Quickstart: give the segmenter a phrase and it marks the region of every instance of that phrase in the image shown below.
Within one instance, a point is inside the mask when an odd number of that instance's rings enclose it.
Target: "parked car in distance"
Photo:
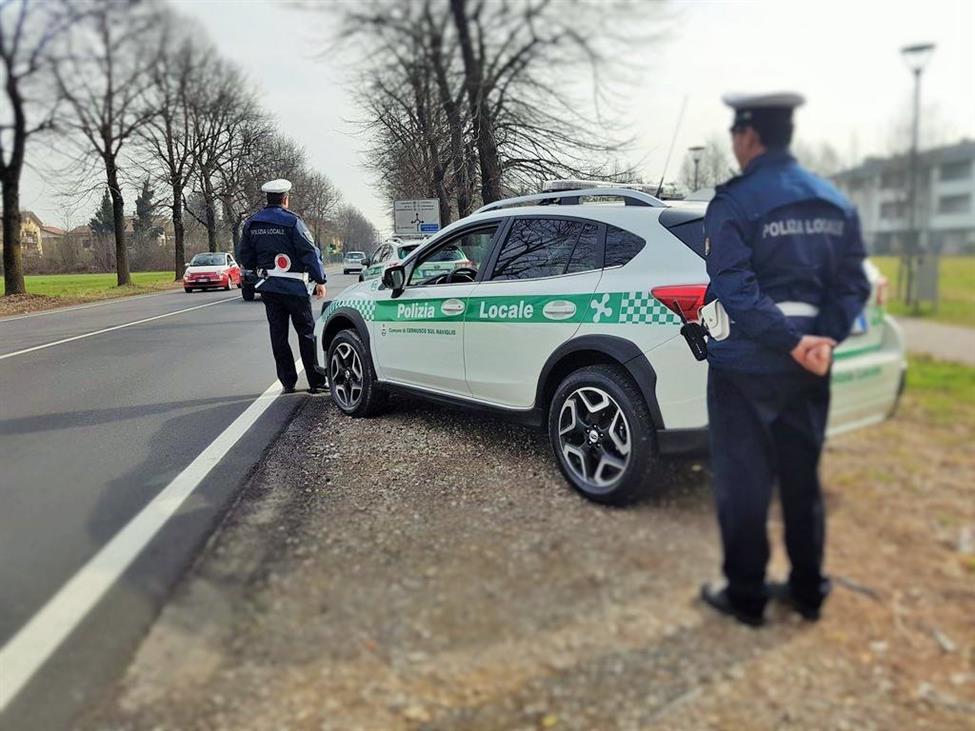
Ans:
[[[364,266],[363,261],[367,258],[365,252],[359,251],[348,251],[343,258],[343,274],[348,274],[362,271]]]
[[[402,262],[423,243],[423,240],[407,240],[393,239],[379,245],[371,258],[365,261],[365,267],[360,274],[359,282],[375,278],[381,275],[386,266]],[[462,253],[454,256],[455,266],[461,266],[467,263],[466,259]]]
[[[188,293],[196,289],[203,290],[221,288],[225,290],[230,290],[231,286],[241,287],[241,269],[231,254],[222,252],[196,254],[188,264],[183,276],[184,290]]]

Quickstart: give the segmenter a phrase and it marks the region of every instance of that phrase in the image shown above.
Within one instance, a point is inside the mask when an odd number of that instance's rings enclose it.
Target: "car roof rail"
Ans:
[[[554,191],[522,196],[500,200],[481,207],[474,213],[482,213],[533,204],[542,205],[579,205],[581,197],[601,197],[622,198],[626,206],[667,207],[666,203],[651,195],[640,191],[624,188],[600,187],[582,189]]]

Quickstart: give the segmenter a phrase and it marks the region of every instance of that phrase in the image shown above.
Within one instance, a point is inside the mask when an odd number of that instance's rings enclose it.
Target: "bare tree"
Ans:
[[[590,0],[507,0],[493,3],[482,0],[364,0],[354,5],[343,5],[337,35],[345,42],[367,36],[369,53],[361,62],[359,102],[372,143],[367,156],[387,199],[420,194],[441,200],[441,221],[448,222],[453,212],[466,216],[479,200],[487,202],[519,188],[536,187],[542,179],[561,176],[604,177],[606,155],[621,147],[611,139],[616,129],[604,120],[595,125],[581,110],[587,107],[565,93],[564,78],[588,71],[593,74],[595,107],[603,96],[598,74],[608,56],[600,48],[610,36],[606,28],[627,4],[625,0],[609,3]]]
[[[29,94],[44,82],[51,69],[51,50],[55,42],[64,34],[76,16],[72,5],[47,3],[40,0],[1,0],[0,5],[0,67],[3,71],[7,111],[0,117],[0,185],[2,189],[2,230],[5,295],[25,294],[25,287],[20,236],[21,227],[19,191],[27,144],[30,137],[51,125],[57,98],[48,99],[49,103],[36,105],[37,119],[29,121]]]
[[[222,206],[224,223],[230,232],[233,251],[237,251],[242,225],[246,217],[265,204],[265,197],[261,190],[261,185],[271,179],[282,177],[290,179],[297,178],[304,174],[305,156],[303,149],[291,140],[278,134],[272,119],[257,109],[256,104],[249,116],[243,119],[241,123],[227,130],[228,146],[226,154],[220,159],[217,171],[217,194]]]
[[[724,137],[714,136],[707,141],[698,156],[697,170],[695,172],[694,153],[686,153],[678,175],[678,181],[687,189],[692,191],[696,188],[702,188],[713,187],[726,181],[735,174],[735,167],[730,154],[730,142]]]
[[[147,105],[146,92],[151,82],[151,69],[160,39],[157,29],[159,18],[154,7],[147,7],[122,0],[100,0],[92,3],[83,21],[79,23],[68,62],[57,67],[58,86],[72,113],[64,118],[64,125],[79,134],[83,145],[83,158],[95,157],[102,165],[113,205],[116,270],[118,286],[131,284],[125,232],[124,199],[121,184],[122,149],[153,116],[153,110]]]
[[[193,110],[192,122],[194,141],[193,156],[196,162],[196,179],[204,204],[204,220],[200,221],[206,226],[209,251],[218,251],[218,206],[221,202],[221,181],[219,177],[222,167],[226,178],[228,166],[233,164],[235,156],[239,156],[242,146],[252,144],[255,128],[262,118],[254,93],[238,68],[224,61],[217,61],[206,68],[206,78],[200,81],[200,93]]]
[[[336,222],[336,229],[344,252],[355,250],[370,252],[378,238],[378,233],[365,216],[356,207],[349,205],[344,205],[339,209]]]
[[[322,247],[322,235],[328,224],[329,220],[333,217],[341,199],[340,194],[329,178],[321,172],[311,172],[297,182],[297,186],[304,216],[312,232],[317,246]]]
[[[827,177],[834,175],[845,167],[845,163],[843,157],[829,141],[822,141],[817,144],[808,143],[801,140],[795,140],[791,147],[793,154],[801,164],[816,174]]]
[[[636,17],[635,5],[619,0],[614,3],[589,0],[519,0],[494,4],[483,0],[449,0],[462,60],[472,134],[477,149],[483,203],[495,201],[514,185],[536,184],[543,178],[565,173],[589,177],[604,177],[601,160],[624,145],[611,139],[616,131],[605,117],[595,124],[583,111],[584,106],[566,94],[564,80],[572,75],[591,73],[597,118],[599,103],[607,97],[599,76],[610,63],[609,42],[621,45],[634,41],[610,29],[627,26],[620,20]],[[647,17],[646,4],[640,4],[640,17]]]
[[[149,166],[169,189],[169,203],[174,234],[174,271],[176,280],[181,278],[186,257],[185,251],[184,194],[192,179],[196,168],[194,127],[193,123],[195,106],[205,94],[200,82],[204,70],[214,63],[215,53],[206,38],[188,37],[178,40],[176,26],[178,20],[170,15],[166,20],[161,51],[155,58],[151,68],[150,107],[154,112],[140,132],[140,141],[149,153]]]

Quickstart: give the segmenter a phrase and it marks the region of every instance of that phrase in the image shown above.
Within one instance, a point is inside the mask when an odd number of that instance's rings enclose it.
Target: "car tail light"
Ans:
[[[880,307],[886,307],[888,301],[889,291],[889,280],[884,276],[880,276],[877,282],[876,289],[876,305]]]
[[[651,290],[652,296],[663,304],[674,313],[689,321],[699,321],[699,310],[704,305],[707,288],[707,284],[692,284],[690,285],[672,285],[656,287]]]

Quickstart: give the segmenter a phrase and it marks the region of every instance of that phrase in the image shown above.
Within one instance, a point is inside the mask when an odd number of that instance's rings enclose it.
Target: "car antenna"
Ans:
[[[655,196],[659,197],[662,191],[666,173],[681,125],[682,120],[686,107],[688,99],[686,94],[683,99],[677,122],[665,163]]]

